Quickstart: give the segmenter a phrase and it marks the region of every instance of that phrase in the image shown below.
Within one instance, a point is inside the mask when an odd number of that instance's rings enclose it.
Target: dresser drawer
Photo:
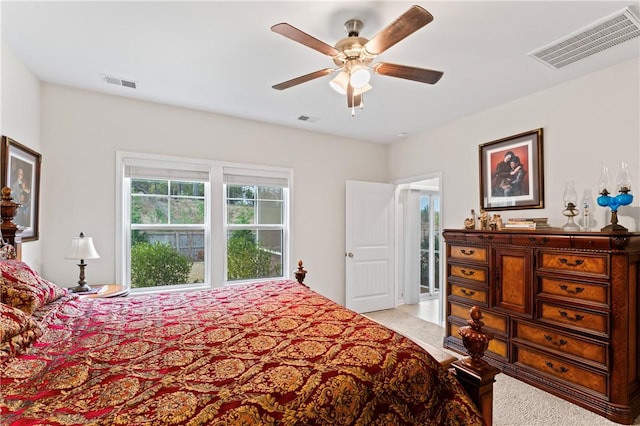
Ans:
[[[550,252],[542,251],[540,254],[540,265],[538,269],[542,270],[565,273],[579,274],[583,276],[590,276],[604,278],[609,278],[609,257],[606,255],[600,255],[582,254],[558,252]]]
[[[608,305],[608,284],[598,284],[578,282],[547,277],[539,277],[539,294],[557,296],[569,297],[575,300],[593,302],[599,303],[604,305]]]
[[[612,248],[611,242],[609,238],[596,237],[590,236],[572,236],[573,246],[577,249],[588,249],[607,250],[611,250]]]
[[[545,327],[541,327],[527,322],[514,321],[512,331],[513,338],[517,341],[521,341],[531,344],[536,345],[565,354],[582,358],[586,362],[603,369],[607,369],[607,345],[599,342],[581,338],[567,334],[554,331]]]
[[[520,346],[516,346],[514,356],[516,365],[525,366],[554,377],[573,385],[578,385],[585,388],[606,396],[607,392],[607,379],[605,373],[596,372],[543,352],[539,352]]]
[[[573,329],[587,332],[601,336],[608,336],[609,331],[608,316],[606,313],[595,312],[574,308],[570,308],[566,306],[556,305],[544,302],[539,302],[539,320],[541,321],[563,326]]]
[[[542,247],[561,248],[571,248],[570,240],[565,237],[542,235],[527,235],[525,232],[520,234],[513,234],[511,240],[514,245]]]
[[[510,235],[506,233],[500,232],[494,232],[492,233],[476,233],[466,235],[466,242],[477,243],[509,244],[510,240]]]
[[[507,333],[507,317],[484,310],[481,310],[482,314],[482,318],[481,320],[484,324],[484,328],[488,329],[492,332],[497,332],[506,335]],[[466,321],[470,319],[470,307],[453,303],[449,303],[450,315],[458,318],[466,322]]]
[[[471,267],[467,265],[462,265],[450,264],[450,269],[449,276],[467,279],[479,282],[486,283],[487,277],[487,269],[481,268]]]
[[[450,259],[458,259],[477,262],[487,263],[488,258],[487,251],[486,247],[467,246],[461,245],[450,245]]]
[[[487,350],[486,355],[497,357],[506,361],[508,356],[508,346],[507,342],[499,337],[494,336],[489,342]],[[463,326],[456,323],[450,323],[450,335],[456,337],[462,342],[462,340],[459,334],[459,329]]]
[[[488,289],[478,289],[470,286],[466,286],[454,283],[450,283],[450,296],[452,297],[464,299],[470,303],[477,304],[483,306],[488,306]]]

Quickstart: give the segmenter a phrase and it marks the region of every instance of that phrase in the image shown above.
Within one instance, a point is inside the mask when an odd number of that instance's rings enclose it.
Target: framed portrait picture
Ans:
[[[39,210],[39,194],[41,155],[25,146],[6,136],[2,136],[1,187],[7,186],[11,188],[13,201],[21,204],[14,221],[22,231],[20,235],[23,241],[38,240]]]
[[[482,209],[487,210],[531,209],[544,207],[543,162],[543,128],[536,129],[479,145],[480,185],[480,205]]]

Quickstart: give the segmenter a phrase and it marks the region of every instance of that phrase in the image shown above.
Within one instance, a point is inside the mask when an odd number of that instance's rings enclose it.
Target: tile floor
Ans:
[[[428,300],[418,303],[420,304],[404,305],[400,305],[396,308],[419,318],[436,324],[441,325],[439,319],[441,318],[438,300],[437,298],[435,299]]]

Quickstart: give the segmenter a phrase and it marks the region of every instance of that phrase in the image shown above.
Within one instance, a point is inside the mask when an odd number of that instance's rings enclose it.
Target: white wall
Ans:
[[[2,135],[7,136],[37,152],[41,152],[40,129],[40,83],[30,70],[12,52],[3,41],[1,47],[1,76],[0,85],[2,94],[0,105],[0,131]],[[41,268],[41,244],[39,240],[27,242],[23,246],[23,259],[35,268]]]
[[[41,272],[47,278],[63,286],[74,287],[78,279],[78,269],[72,261],[63,258],[71,238],[81,231],[92,237],[101,258],[90,262],[87,271],[88,282],[106,283],[114,281],[115,225],[115,152],[119,150],[288,167],[294,168],[293,210],[292,215],[293,254],[294,260],[302,259],[309,273],[307,281],[312,288],[334,300],[344,303],[344,245],[345,183],[347,179],[386,182],[386,146],[327,136],[239,119],[51,85],[42,84],[42,133],[43,175],[41,227],[44,258]]]
[[[544,127],[545,209],[511,211],[508,215],[549,216],[553,226],[562,226],[562,195],[565,180],[574,179],[579,195],[588,187],[595,193],[599,169],[606,164],[615,171],[620,160],[629,162],[636,199],[632,206],[620,207],[619,221],[631,230],[640,230],[640,192],[640,60],[633,60],[432,130],[387,147],[321,135],[254,122],[39,83],[33,74],[2,44],[2,95],[0,129],[5,134],[43,154],[41,191],[40,240],[24,244],[24,259],[48,278],[64,286],[76,286],[78,268],[63,256],[71,237],[82,231],[93,237],[101,257],[86,268],[91,282],[111,282],[114,278],[115,150],[123,150],[290,167],[294,167],[293,256],[304,260],[310,273],[308,282],[314,289],[339,302],[344,302],[344,183],[346,179],[384,182],[442,172],[444,227],[460,228],[471,207],[478,210],[478,144],[539,127]],[[597,230],[608,222],[607,209],[596,207]]]
[[[618,212],[620,224],[632,231],[640,230],[640,141],[640,59],[635,59],[480,113],[448,124],[392,145],[389,151],[389,175],[392,180],[442,171],[443,223],[445,228],[462,228],[464,219],[469,216],[472,208],[479,212],[479,170],[478,145],[541,127],[544,131],[544,209],[501,211],[503,217],[540,216],[549,217],[551,225],[559,227],[567,221],[562,215],[564,186],[567,180],[574,180],[579,202],[585,189],[590,189],[596,196],[598,179],[602,165],[609,165],[614,180],[621,161],[627,161],[633,179],[632,188],[635,198],[631,206],[621,207]],[[609,209],[593,205],[591,209],[597,222],[593,229],[598,230],[609,223]]]

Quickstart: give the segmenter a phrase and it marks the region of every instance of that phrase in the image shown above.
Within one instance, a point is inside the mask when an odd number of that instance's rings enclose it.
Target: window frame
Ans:
[[[290,195],[292,179],[289,172],[287,179],[287,185],[283,187],[283,196],[282,200],[283,206],[283,215],[281,224],[228,224],[228,184],[243,185],[239,183],[230,183],[225,181],[223,187],[224,198],[223,213],[224,256],[224,279],[225,285],[232,285],[243,284],[249,282],[273,280],[284,277],[289,278],[289,270],[291,263],[290,249],[291,245],[289,236],[290,234]],[[235,230],[248,230],[252,231],[269,230],[282,230],[282,277],[270,277],[246,279],[228,281],[228,240],[229,232]],[[256,187],[267,187],[270,185],[266,184],[255,184]],[[257,203],[260,199],[256,197],[255,200]],[[252,171],[258,172],[256,169]]]
[[[290,278],[290,267],[292,263],[291,196],[293,185],[293,170],[290,168],[227,162],[121,151],[116,151],[116,160],[115,271],[116,281],[122,288],[131,290],[133,294],[173,291],[180,291],[227,286],[250,282]],[[206,168],[209,172],[209,181],[205,185],[205,272],[204,283],[171,285],[146,288],[131,288],[130,276],[131,212],[131,189],[129,181],[125,176],[125,168],[133,164],[141,165],[149,167],[170,168],[170,165],[191,166],[202,169]],[[236,173],[240,171],[264,178],[277,177],[287,180],[283,197],[284,207],[283,225],[274,225],[279,228],[283,227],[282,277],[274,277],[227,281],[227,211],[226,184],[224,178],[225,173]],[[172,229],[194,227],[190,224],[183,225],[166,225]],[[251,225],[253,230],[257,226],[263,229],[274,229],[272,225]]]

